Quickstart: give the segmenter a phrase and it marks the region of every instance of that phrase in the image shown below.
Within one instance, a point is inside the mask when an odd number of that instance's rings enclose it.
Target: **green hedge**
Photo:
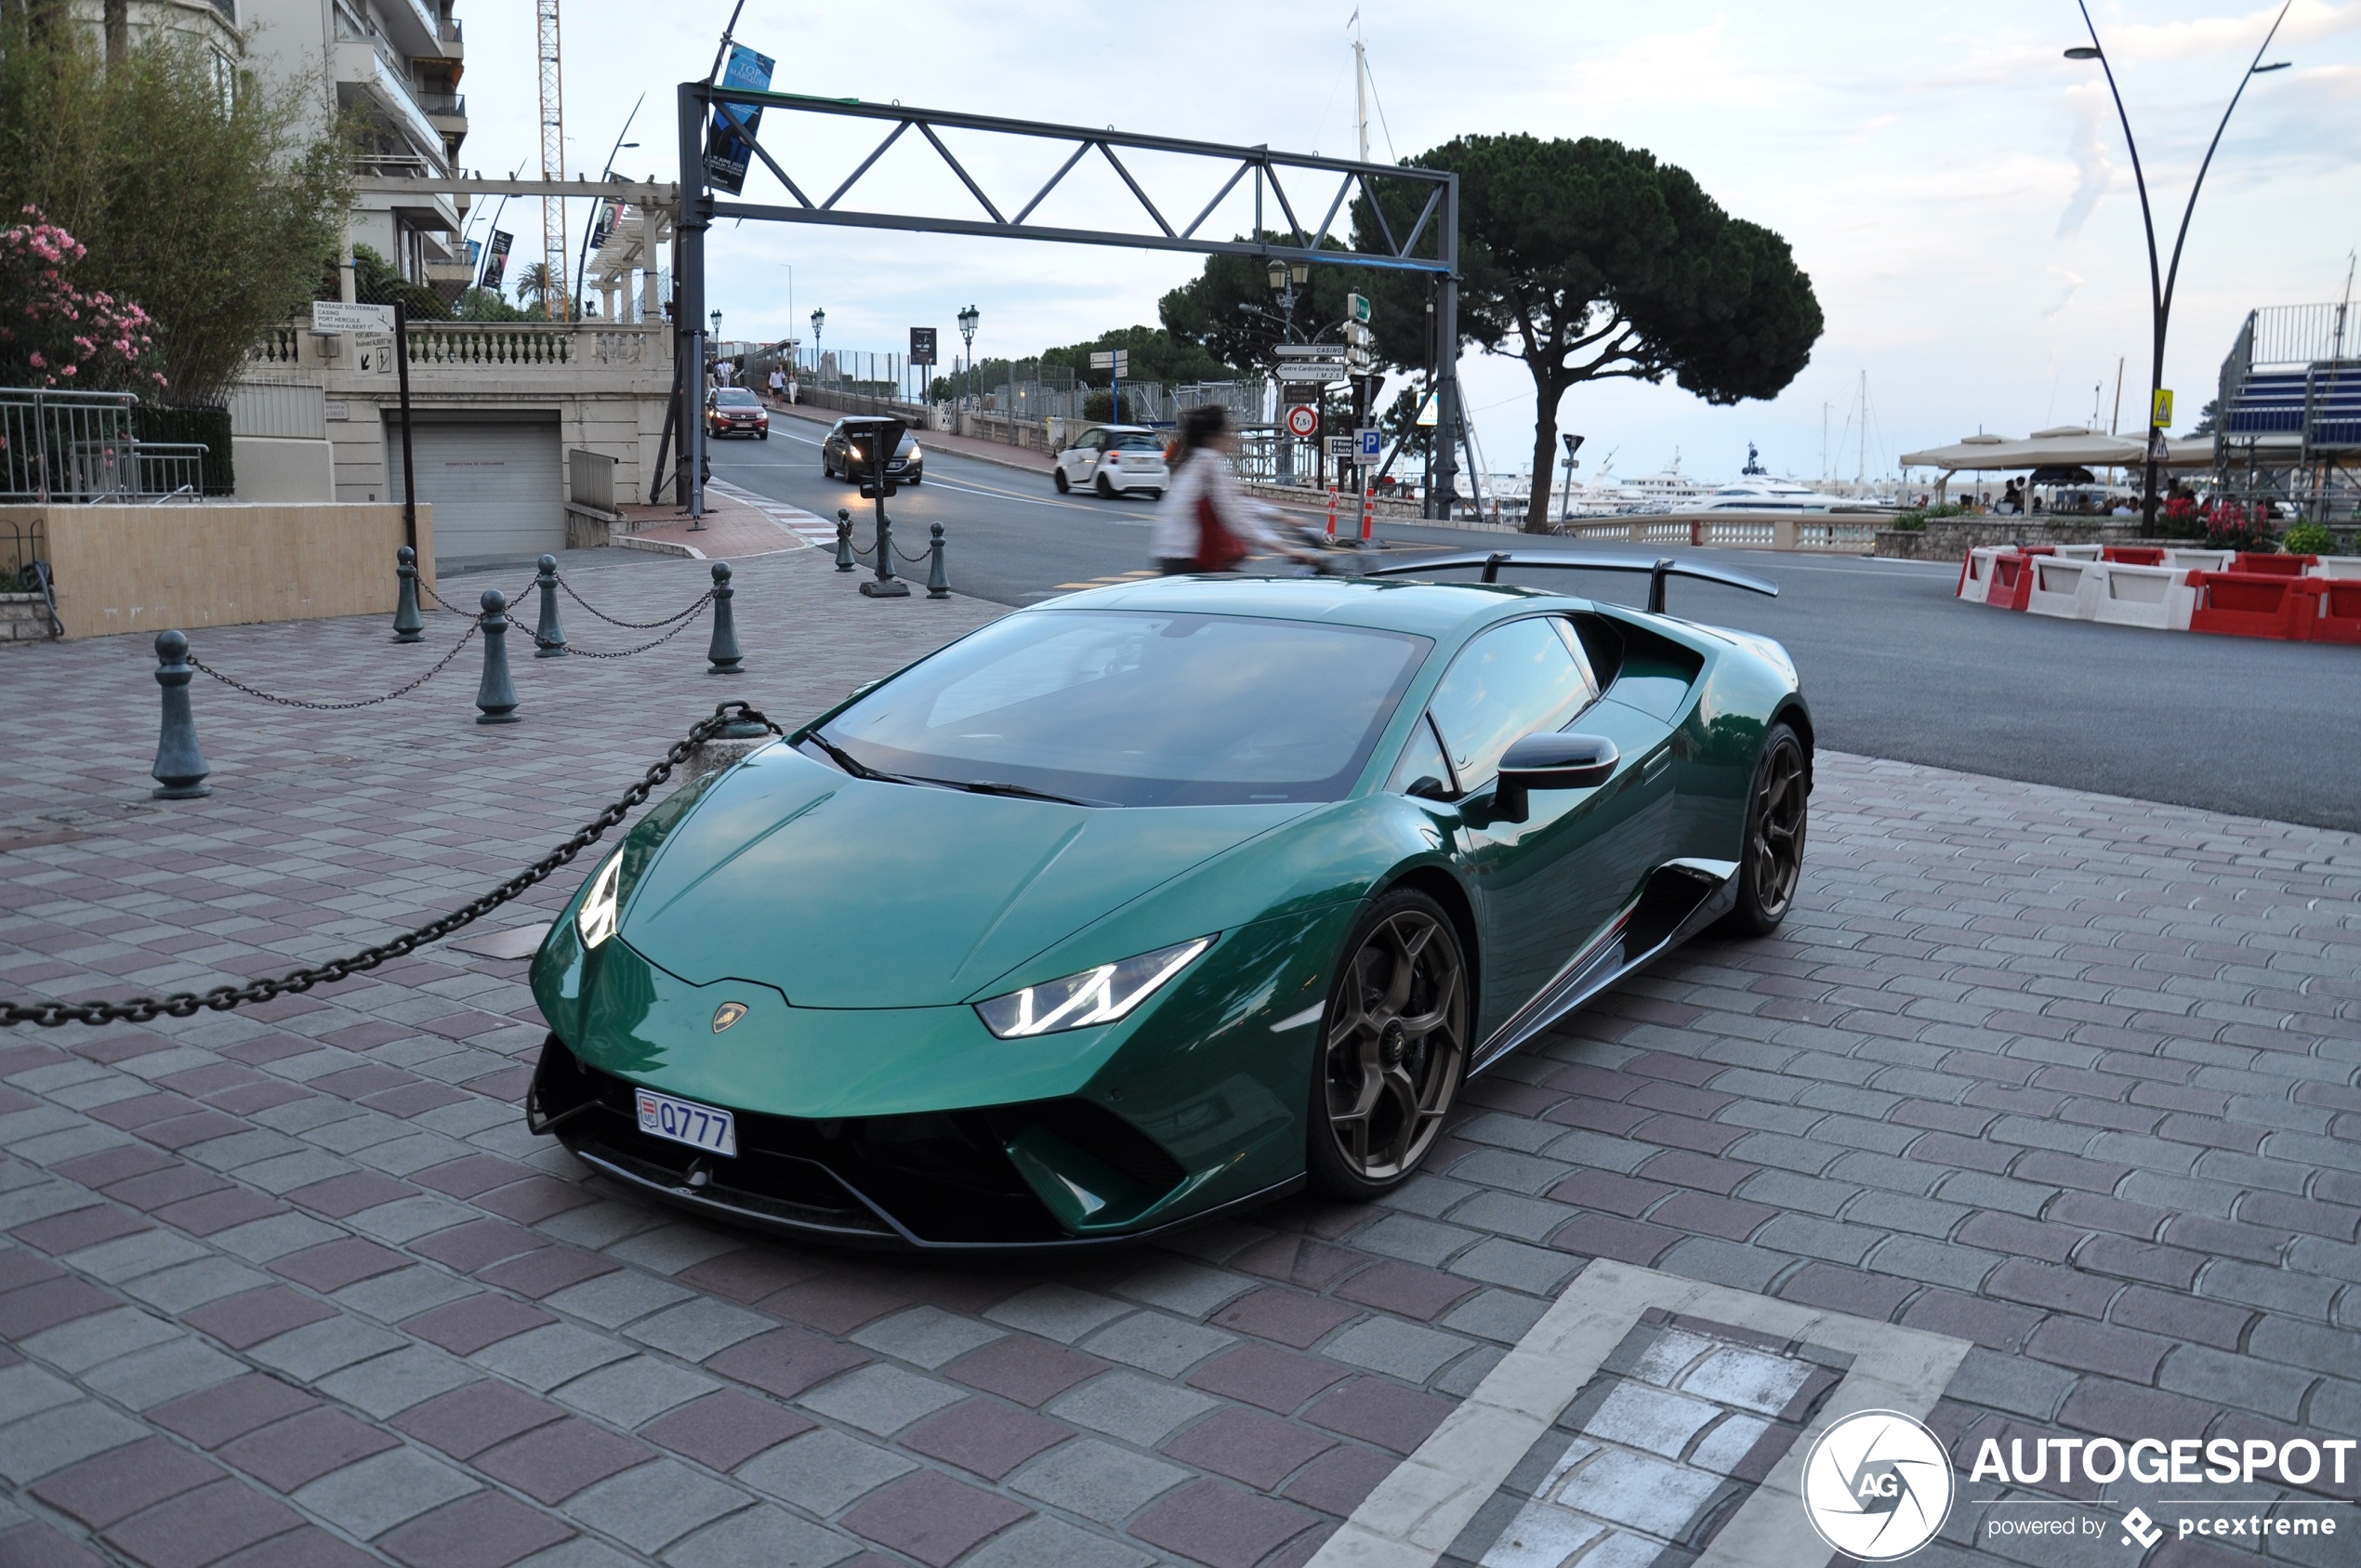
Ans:
[[[206,496],[229,496],[234,493],[233,452],[231,416],[227,407],[179,407],[142,405],[137,406],[134,418],[134,439],[145,442],[202,443],[208,449],[201,468],[201,491]]]

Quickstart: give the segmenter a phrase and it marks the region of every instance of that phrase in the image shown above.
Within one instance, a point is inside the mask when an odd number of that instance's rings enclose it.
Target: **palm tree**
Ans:
[[[517,277],[516,291],[520,303],[530,302],[535,313],[542,319],[553,319],[567,304],[562,277],[555,275],[546,261],[534,261],[523,267]]]

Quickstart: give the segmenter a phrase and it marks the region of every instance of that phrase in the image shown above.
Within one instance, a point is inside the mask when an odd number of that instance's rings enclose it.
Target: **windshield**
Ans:
[[[715,394],[716,403],[722,406],[759,406],[758,400],[752,391],[743,389],[720,389]]]
[[[1350,789],[1431,643],[1424,638],[1375,630],[1243,617],[1155,613],[1041,611],[1009,616],[927,660],[854,704],[818,731],[822,740],[850,760],[877,772],[969,786],[993,785],[1101,805],[1143,806],[1331,801]]]

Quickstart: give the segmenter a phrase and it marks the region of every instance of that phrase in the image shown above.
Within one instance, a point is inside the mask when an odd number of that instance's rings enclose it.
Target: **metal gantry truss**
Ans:
[[[1280,258],[1429,274],[1434,281],[1438,414],[1444,431],[1460,428],[1456,362],[1458,176],[1452,172],[1022,120],[685,83],[678,90],[682,204],[679,231],[678,330],[683,335],[691,441],[687,494],[692,513],[702,515],[704,356],[704,236],[713,219],[721,217]],[[762,130],[776,146],[798,147],[792,115],[871,121],[884,127],[880,141],[831,191],[817,201],[770,149],[757,143],[753,156],[779,182],[791,203],[718,199],[708,189],[702,157],[706,129],[717,104],[763,111]],[[975,201],[979,215],[956,217],[847,203],[887,152],[915,132]],[[1069,144],[1070,150],[1046,182],[999,202],[943,139],[946,131],[984,138]],[[1112,170],[1138,205],[1109,214],[1102,227],[1076,227],[1031,221],[1077,168],[1095,158]],[[1220,185],[1194,215],[1159,205],[1124,157],[1127,152],[1156,153],[1208,166]],[[1207,237],[1205,227],[1241,187],[1251,182],[1253,226],[1247,238]],[[1334,231],[1357,190],[1377,233],[1375,245]],[[1444,441],[1429,491],[1447,503],[1457,478],[1454,442]]]

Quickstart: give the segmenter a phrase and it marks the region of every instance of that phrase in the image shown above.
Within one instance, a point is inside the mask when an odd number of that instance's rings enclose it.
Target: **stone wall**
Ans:
[[[2141,524],[2137,518],[1977,515],[1929,520],[1924,531],[1877,530],[1874,555],[1886,558],[1957,562],[1964,560],[1972,549],[2016,544],[2128,544],[2137,542]]]
[[[398,588],[394,551],[405,541],[400,504],[273,504],[230,503],[0,507],[0,523],[39,522],[46,532],[60,621],[69,639],[159,630],[393,613]],[[433,538],[431,507],[416,508],[422,579],[432,586]]]

